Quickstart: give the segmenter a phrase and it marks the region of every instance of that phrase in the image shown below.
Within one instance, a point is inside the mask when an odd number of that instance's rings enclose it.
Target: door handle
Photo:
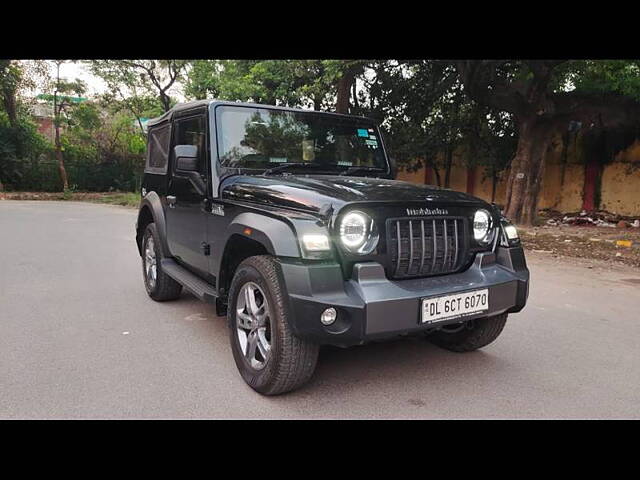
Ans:
[[[166,199],[169,206],[169,208],[174,208],[177,201],[177,198],[174,196],[167,196]]]

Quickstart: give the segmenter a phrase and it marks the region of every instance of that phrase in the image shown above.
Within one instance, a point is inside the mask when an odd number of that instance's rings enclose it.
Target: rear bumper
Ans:
[[[469,319],[519,311],[525,306],[528,295],[529,273],[521,246],[516,248],[498,248],[496,253],[484,253],[478,254],[473,265],[463,273],[428,278],[394,281],[386,279],[383,267],[373,261],[355,265],[351,279],[344,281],[339,264],[306,264],[281,262],[289,302],[291,327],[296,335],[316,343],[340,346],[347,346],[365,343],[369,341],[424,331],[434,327],[419,323],[421,299],[429,296],[450,294],[485,288],[489,289],[489,310],[465,317]],[[333,325],[327,326],[320,324],[320,314],[328,307],[335,307],[339,315]],[[437,325],[459,322],[461,319],[451,319]]]

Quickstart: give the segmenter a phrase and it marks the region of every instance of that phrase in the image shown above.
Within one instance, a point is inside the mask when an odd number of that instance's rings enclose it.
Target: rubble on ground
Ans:
[[[580,226],[592,226],[614,228],[640,228],[640,218],[625,216],[603,210],[592,211],[588,212],[584,210],[579,212],[565,213],[550,209],[544,209],[539,212],[540,217],[544,220],[546,225],[553,226],[569,225]]]
[[[563,213],[551,210],[545,210],[540,213],[540,221],[538,226],[529,227],[519,226],[518,230],[525,249],[537,253],[551,255],[555,257],[572,257],[581,258],[588,262],[592,260],[603,260],[615,264],[624,264],[640,268],[640,218],[628,217],[605,211]]]

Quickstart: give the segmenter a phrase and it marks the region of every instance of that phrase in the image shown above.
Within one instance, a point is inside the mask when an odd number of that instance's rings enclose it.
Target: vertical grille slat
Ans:
[[[391,274],[393,278],[407,278],[451,273],[458,270],[465,257],[463,249],[466,244],[465,237],[464,219],[459,217],[453,218],[449,217],[441,218],[420,217],[411,218],[394,219],[387,221],[387,234],[388,248],[391,258]]]
[[[433,233],[433,243],[432,258],[432,262],[431,269],[430,273],[433,273],[435,271],[437,252],[437,241],[436,226],[435,221],[432,221]]]
[[[444,250],[442,268],[443,270],[447,269],[447,261],[448,247],[447,226],[447,220],[443,218],[443,228],[444,246]]]
[[[458,221],[454,220],[454,228],[455,248],[455,255],[453,263],[455,265],[457,264],[458,256],[459,241],[458,240]]]
[[[425,255],[425,237],[424,224],[424,220],[421,220],[421,261],[419,271],[422,272],[424,267]]]
[[[398,260],[402,258],[401,247],[401,243],[400,221],[396,221],[397,243],[397,256],[396,258],[398,259],[395,271],[395,275],[398,276],[401,262]]]
[[[413,235],[412,222],[413,221],[409,220],[409,247],[410,245],[409,254],[409,264],[407,268],[407,272],[410,273],[413,262],[413,255],[414,251],[413,244]]]

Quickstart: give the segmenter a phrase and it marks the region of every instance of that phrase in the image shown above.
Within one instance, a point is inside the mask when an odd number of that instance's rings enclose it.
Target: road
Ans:
[[[304,389],[278,397],[262,397],[246,386],[238,374],[231,354],[225,320],[216,316],[211,307],[184,293],[180,300],[164,304],[152,302],[144,291],[140,264],[134,240],[135,211],[121,207],[71,202],[0,201],[0,418],[204,418],[283,419],[306,418],[640,418],[640,270],[627,267],[587,266],[538,254],[529,254],[532,282],[529,304],[521,314],[511,316],[500,339],[481,351],[461,355],[441,350],[422,339],[414,338],[345,349],[322,349],[315,377]]]

